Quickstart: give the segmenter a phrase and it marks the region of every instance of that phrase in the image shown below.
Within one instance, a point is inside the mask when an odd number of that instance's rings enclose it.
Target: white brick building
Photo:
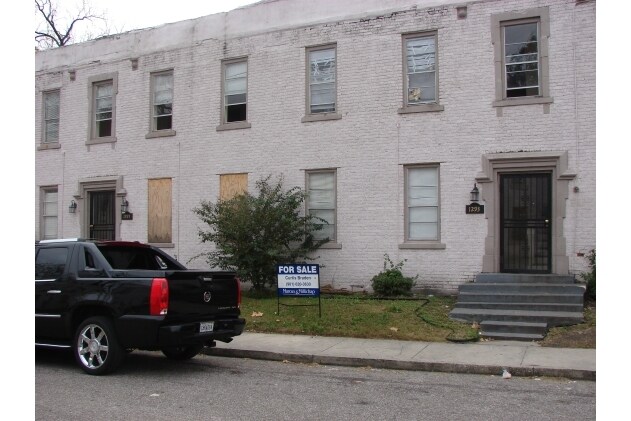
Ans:
[[[596,161],[596,58],[595,1],[563,0],[377,0],[347,1],[269,0],[227,12],[36,53],[36,238],[109,235],[113,238],[156,243],[184,263],[208,246],[199,243],[197,232],[200,222],[191,210],[203,200],[216,200],[221,192],[246,186],[251,192],[261,176],[283,174],[286,184],[310,189],[319,202],[311,206],[332,222],[335,241],[320,252],[321,282],[339,288],[355,284],[370,285],[370,278],[382,269],[384,252],[395,261],[407,259],[403,272],[419,276],[418,287],[452,293],[480,272],[576,273],[585,269],[585,254],[595,247]],[[465,213],[475,182],[485,214]],[[123,220],[120,204],[127,200],[133,219]],[[200,259],[189,266],[204,267]]]

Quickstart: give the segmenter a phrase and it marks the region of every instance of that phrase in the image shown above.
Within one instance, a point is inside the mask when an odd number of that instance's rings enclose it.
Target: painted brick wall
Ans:
[[[304,169],[337,168],[338,241],[343,248],[320,250],[321,283],[343,288],[355,283],[370,286],[370,278],[382,269],[384,252],[395,261],[406,259],[405,274],[418,275],[420,288],[452,293],[481,270],[488,222],[483,215],[466,215],[464,211],[484,154],[523,151],[568,151],[569,169],[578,175],[571,183],[564,227],[571,273],[584,271],[586,260],[578,255],[595,247],[595,2],[577,5],[569,0],[508,0],[461,3],[439,2],[429,8],[411,7],[403,0],[399,12],[318,23],[235,37],[209,38],[172,49],[144,51],[137,49],[99,56],[100,41],[110,51],[117,40],[95,41],[91,47],[97,63],[72,61],[72,45],[58,52],[47,51],[45,63],[36,73],[36,147],[40,144],[42,91],[61,87],[60,149],[36,151],[36,210],[40,186],[59,185],[59,234],[67,238],[81,235],[80,214],[68,215],[67,206],[78,191],[78,179],[122,175],[134,220],[120,222],[121,239],[147,241],[147,179],[162,177],[173,178],[173,248],[164,249],[184,263],[210,246],[200,244],[196,233],[201,224],[191,210],[203,199],[214,200],[219,196],[219,174],[247,172],[251,191],[256,180],[268,174],[282,174],[288,186],[304,186]],[[491,38],[491,14],[548,6],[550,11],[550,91],[554,101],[546,115],[541,105],[503,107],[501,117],[493,106],[495,79]],[[404,240],[404,164],[440,163],[441,239],[445,250],[405,250],[398,247]],[[438,30],[439,96],[445,111],[398,115],[402,102],[402,33]],[[305,110],[305,47],[328,43],[337,44],[338,107],[341,120],[301,123]],[[118,72],[116,143],[85,146],[89,128],[88,77],[113,72]],[[248,57],[248,129],[217,132],[220,121],[221,59]],[[145,139],[149,128],[150,72],[174,68],[174,137]],[[467,19],[457,19],[455,7],[467,4]],[[155,29],[157,39],[168,38],[169,26]],[[132,70],[130,58],[138,58],[138,70]],[[188,266],[205,267],[204,261],[195,260]],[[76,70],[76,80],[70,81],[68,70]]]

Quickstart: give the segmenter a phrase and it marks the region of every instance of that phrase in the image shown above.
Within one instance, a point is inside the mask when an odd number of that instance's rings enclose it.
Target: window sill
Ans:
[[[60,149],[61,147],[62,146],[58,143],[41,143],[37,148],[38,151],[45,150],[56,149]]]
[[[437,242],[417,242],[413,243],[411,242],[399,244],[399,249],[446,249],[446,244]]]
[[[177,135],[175,130],[168,129],[170,130],[168,130],[152,131],[146,134],[145,138],[148,139],[154,138],[169,137]]]
[[[517,98],[498,100],[492,103],[493,107],[497,107],[516,106],[523,105],[544,104],[548,104],[553,103],[553,97],[525,97],[523,98]]]
[[[309,114],[304,116],[301,120],[302,123],[309,122],[327,121],[332,120],[338,120],[342,118],[342,115],[339,113],[324,113],[320,114]]]
[[[159,248],[175,248],[175,244],[173,243],[147,243],[150,245]]]
[[[114,143],[117,141],[116,137],[105,137],[101,138],[89,139],[86,143],[86,145],[102,144],[109,143]]]
[[[436,103],[430,104],[407,105],[399,109],[396,111],[400,114],[420,113],[427,112],[433,112],[444,111],[444,106]]]
[[[340,243],[330,241],[322,245],[319,249],[342,249],[342,244]]]
[[[251,123],[244,121],[240,122],[238,122],[224,123],[217,126],[216,129],[218,131],[224,131],[231,130],[244,129],[251,128]]]

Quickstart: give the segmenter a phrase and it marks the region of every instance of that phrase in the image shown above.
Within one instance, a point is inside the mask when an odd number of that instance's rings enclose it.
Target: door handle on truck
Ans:
[[[61,292],[61,290],[48,290],[47,293],[50,294],[60,294]]]

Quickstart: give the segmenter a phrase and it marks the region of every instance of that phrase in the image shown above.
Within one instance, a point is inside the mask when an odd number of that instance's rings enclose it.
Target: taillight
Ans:
[[[240,308],[241,300],[241,292],[240,279],[237,277],[235,277],[235,279],[237,287],[237,308],[241,309]]]
[[[168,311],[169,294],[168,283],[165,278],[153,278],[150,293],[150,315],[166,315]]]

